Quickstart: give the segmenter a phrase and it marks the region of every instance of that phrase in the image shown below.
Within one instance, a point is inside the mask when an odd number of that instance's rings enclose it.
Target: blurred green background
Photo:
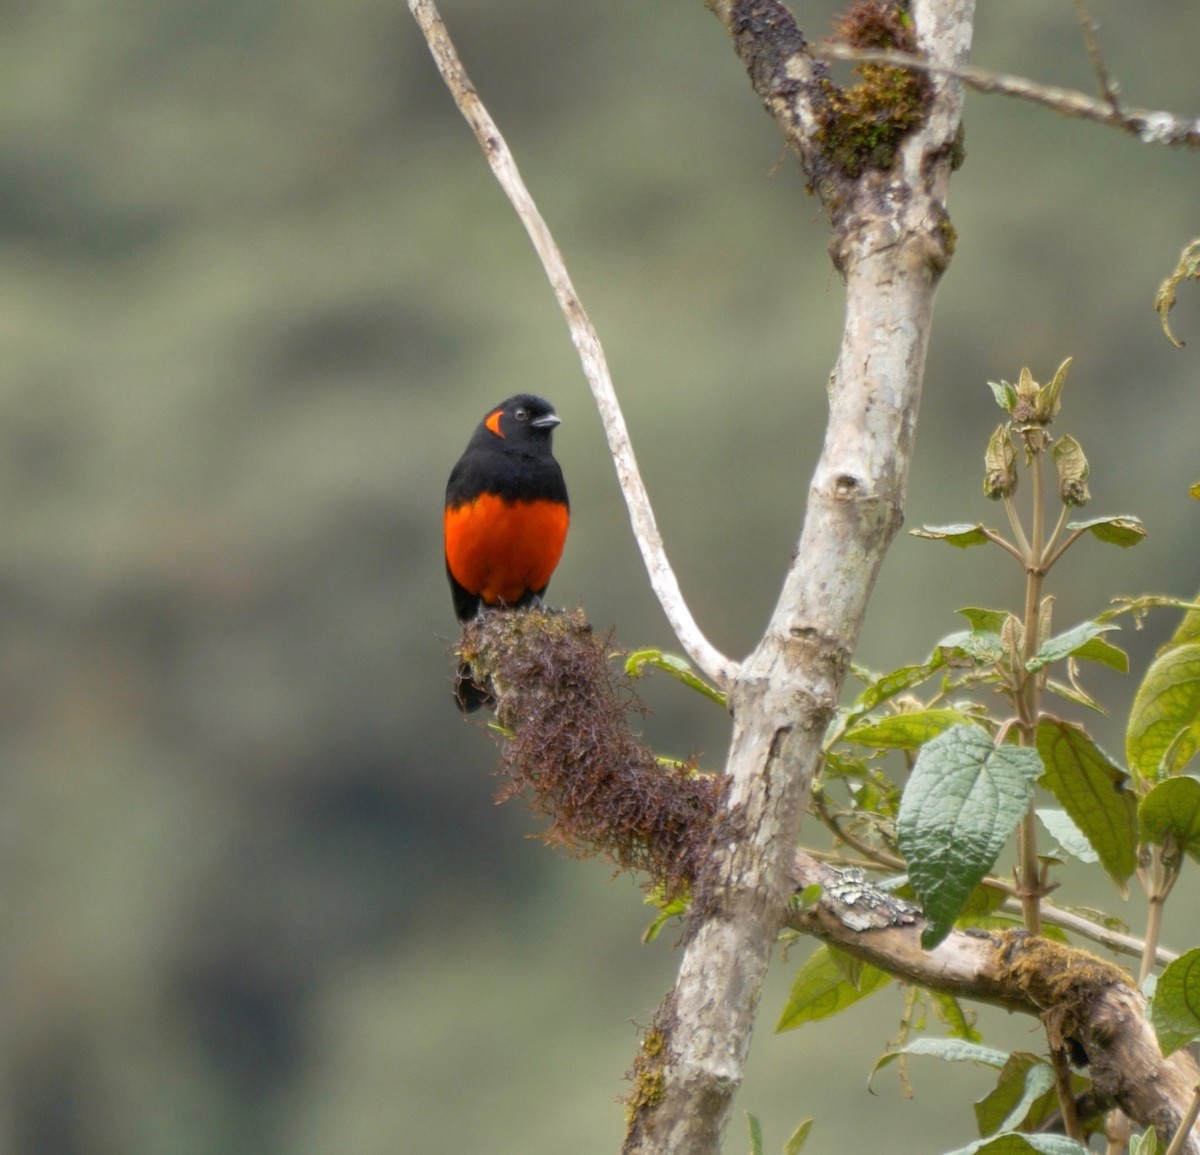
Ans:
[[[602,434],[563,325],[527,242],[439,80],[405,6],[392,0],[130,0],[105,6],[13,0],[0,6],[0,477],[3,481],[0,870],[0,1151],[5,1155],[325,1155],[330,1152],[611,1153],[620,1144],[623,1082],[642,1025],[674,978],[676,933],[639,945],[649,913],[632,881],[544,849],[519,803],[493,806],[495,745],[451,707],[449,647],[456,635],[439,549],[444,478],[487,405],[521,389],[545,393],[565,419],[555,445],[571,488],[575,528],[550,593],[633,645],[673,645],[638,562]],[[843,304],[823,222],[716,21],[698,4],[445,0],[444,17],[558,239],[604,341],[669,550],[696,615],[715,644],[741,657],[759,637],[782,580],[819,443]],[[1200,226],[1197,160],[998,98],[967,98],[967,162],[951,192],[960,247],[938,299],[908,524],[996,518],[979,493],[982,446],[999,418],[984,382],[1075,357],[1064,422],[1090,453],[1095,512],[1141,514],[1151,538],[1134,552],[1080,546],[1054,576],[1058,623],[1072,624],[1120,592],[1194,593],[1200,564],[1196,504],[1200,293],[1185,285],[1173,322],[1189,348],[1170,348],[1149,305],[1155,288]],[[799,1035],[771,1035],[797,955],[772,975],[741,1106],[762,1116],[772,1150],[806,1113],[819,1115],[810,1150],[924,1152],[968,1141],[982,1073],[916,1069],[913,1104],[886,1074],[870,1096],[864,1081],[900,1014],[894,991]],[[858,657],[875,668],[923,658],[963,604],[1013,604],[1020,576],[988,550],[962,554],[902,536],[888,557]],[[1133,103],[1200,113],[1200,8],[1191,0],[1095,1],[1110,67]],[[974,62],[1059,83],[1093,87],[1069,3],[982,0]],[[659,750],[721,765],[727,721],[694,695],[652,682],[645,735]],[[1100,735],[1116,751],[1133,678],[1091,682],[1116,708]],[[1125,639],[1139,671],[1173,624],[1164,615]],[[999,1042],[1036,1048],[1030,1023],[999,1020]],[[834,8],[822,2],[799,13],[811,36],[826,33]],[[1167,929],[1177,947],[1200,933],[1186,908]]]

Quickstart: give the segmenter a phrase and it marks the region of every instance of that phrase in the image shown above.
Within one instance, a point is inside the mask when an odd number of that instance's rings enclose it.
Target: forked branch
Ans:
[[[1099,99],[1077,90],[1039,83],[1024,77],[994,72],[970,66],[939,63],[911,54],[892,51],[858,49],[841,44],[825,42],[811,47],[812,54],[818,58],[910,68],[953,78],[974,91],[1019,98],[1050,109],[1063,115],[1107,125],[1136,136],[1145,143],[1193,148],[1200,147],[1200,118],[1186,118],[1164,111],[1122,106],[1112,99],[1111,89],[1107,98]]]

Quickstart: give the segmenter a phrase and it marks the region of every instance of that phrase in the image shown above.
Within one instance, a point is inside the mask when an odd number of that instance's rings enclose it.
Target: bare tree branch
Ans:
[[[529,235],[563,313],[601,417],[635,536],[654,590],[675,635],[697,666],[723,689],[729,686],[738,666],[708,642],[688,608],[666,552],[640,472],[598,334],[582,306],[555,241],[521,177],[511,151],[467,75],[432,0],[409,0],[409,7],[427,41],[436,64],[452,96],[476,136],[495,175]]]
[[[1200,148],[1200,118],[1186,119],[1164,111],[1118,107],[1106,100],[1099,100],[1077,90],[1041,84],[1022,77],[960,65],[948,65],[908,53],[858,49],[835,43],[825,42],[812,48],[813,55],[822,59],[881,64],[913,69],[950,77],[978,92],[1016,97],[1051,109],[1065,116],[1083,119],[1115,127],[1136,136],[1145,143]]]
[[[930,989],[1038,1016],[1046,1025],[1052,1047],[1069,1040],[1081,1049],[1095,1090],[1115,1101],[1129,1117],[1141,1125],[1154,1127],[1165,1146],[1184,1127],[1179,1154],[1200,1155],[1200,1133],[1190,1112],[1200,1080],[1200,1067],[1185,1048],[1164,1059],[1148,1017],[1146,1001],[1127,973],[1091,955],[1016,931],[984,934],[953,932],[930,952],[919,945],[924,921],[918,909],[867,885],[858,873],[840,872],[798,852],[794,866],[797,891],[814,884],[822,886],[822,898],[812,907],[792,913],[788,925],[835,945],[893,975]]]
[[[1118,88],[1109,76],[1099,41],[1098,30],[1088,11],[1085,0],[1074,0],[1077,21],[1079,23],[1085,46],[1102,98],[1118,115],[1121,111]]]

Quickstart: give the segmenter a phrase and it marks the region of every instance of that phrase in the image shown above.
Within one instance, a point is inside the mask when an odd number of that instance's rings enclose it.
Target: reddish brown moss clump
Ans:
[[[476,680],[489,680],[499,701],[498,719],[508,732],[500,773],[506,780],[500,799],[523,793],[534,811],[551,819],[541,837],[579,856],[602,853],[622,869],[645,871],[668,898],[686,893],[703,863],[723,783],[716,777],[696,773],[693,767],[661,766],[649,749],[634,738],[626,717],[636,706],[631,690],[611,673],[608,641],[593,634],[581,611],[554,612],[536,611],[492,613],[465,626],[459,652],[470,662]]]
[[[923,121],[932,92],[927,76],[912,70],[875,63],[862,63],[854,69],[861,82],[844,88],[826,79],[819,118],[818,139],[827,157],[851,178],[857,178],[866,168],[885,169],[891,168],[901,139]],[[835,40],[855,48],[916,53],[918,46],[907,4],[896,0],[864,0],[850,7],[835,25]]]

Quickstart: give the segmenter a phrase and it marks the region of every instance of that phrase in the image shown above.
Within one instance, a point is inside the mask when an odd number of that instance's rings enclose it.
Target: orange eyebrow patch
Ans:
[[[563,503],[547,500],[513,502],[485,493],[472,501],[446,509],[444,519],[446,558],[451,574],[458,583],[488,605],[514,605],[545,588],[561,556],[569,523],[569,511]]]
[[[500,425],[503,409],[497,409],[488,415],[485,420],[485,425],[492,433],[501,438],[506,437],[502,431]]]

